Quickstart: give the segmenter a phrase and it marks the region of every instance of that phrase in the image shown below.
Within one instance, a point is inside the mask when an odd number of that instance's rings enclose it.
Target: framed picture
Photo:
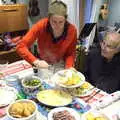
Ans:
[[[3,4],[15,4],[16,2],[16,0],[0,0],[0,3]]]

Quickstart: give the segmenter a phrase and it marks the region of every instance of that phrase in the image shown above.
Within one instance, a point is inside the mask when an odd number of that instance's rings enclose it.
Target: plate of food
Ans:
[[[15,88],[6,86],[7,87],[0,87],[0,107],[6,106],[9,105],[9,104],[17,99],[17,93],[18,93],[16,89]]]
[[[20,99],[22,100],[17,100],[11,103],[8,107],[6,111],[7,113],[8,118],[10,118],[10,120],[36,120],[38,110],[37,112],[37,105],[34,101],[27,99]]]
[[[48,120],[59,120],[57,119],[62,120],[64,120],[62,119],[67,120],[80,120],[80,116],[74,109],[66,107],[57,107],[59,108],[55,108],[51,110],[48,114]]]
[[[37,97],[38,101],[43,104],[49,106],[54,107],[65,106],[71,103],[72,101],[72,96],[65,92],[60,90],[48,89],[49,90],[45,90],[38,92]]]
[[[112,119],[108,118],[109,117],[104,114],[104,113],[97,111],[90,111],[88,112],[84,114],[83,114],[81,118],[83,118],[80,120],[110,120]]]
[[[72,93],[70,94],[74,96],[83,97],[88,96],[94,92],[95,88],[95,87],[90,84],[91,83],[85,82],[79,87],[78,87],[70,89],[69,88],[65,89],[63,89],[67,92]]]
[[[64,88],[73,88],[81,86],[85,81],[85,76],[80,72],[79,72],[72,68],[73,69],[68,69],[59,71],[53,75],[53,77],[51,79],[56,82],[56,86],[57,85]]]

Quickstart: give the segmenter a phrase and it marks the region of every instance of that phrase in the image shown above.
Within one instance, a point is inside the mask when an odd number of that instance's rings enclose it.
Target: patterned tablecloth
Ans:
[[[81,115],[86,112],[92,108],[96,108],[101,106],[98,106],[98,101],[101,102],[98,100],[103,100],[101,99],[106,97],[110,98],[112,96],[110,95],[105,92],[103,92],[103,91],[96,88],[95,88],[93,92],[90,95],[82,97],[76,97],[72,100],[74,101],[67,107],[70,107],[74,109]],[[19,61],[15,63],[11,64],[7,67],[7,69],[0,70],[1,74],[2,73],[4,72],[4,76],[12,74],[13,75],[18,75],[20,79],[21,79],[27,76],[33,75],[33,71],[32,66],[25,61],[23,60],[24,61]],[[37,103],[38,107],[38,115],[37,115],[39,120],[47,120],[47,116],[49,112],[49,111],[54,108],[52,108],[48,106],[43,105],[37,101],[35,97],[33,96],[27,96],[23,95],[22,97],[29,99],[31,99]],[[49,89],[54,87],[52,85],[51,87],[51,82],[49,78],[48,82],[46,79],[46,83],[44,80],[43,85],[44,89]],[[7,117],[7,116],[0,118],[0,120],[10,120]],[[1,113],[3,109],[4,108],[0,108],[0,115]],[[111,101],[107,101],[105,102],[109,102]],[[49,83],[50,81],[50,85]],[[120,111],[120,108],[119,109]]]

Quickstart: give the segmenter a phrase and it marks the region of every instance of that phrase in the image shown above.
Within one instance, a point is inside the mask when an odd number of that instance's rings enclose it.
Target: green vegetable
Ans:
[[[27,86],[36,86],[40,84],[41,83],[40,80],[36,79],[31,79],[33,80],[28,80],[23,83]]]

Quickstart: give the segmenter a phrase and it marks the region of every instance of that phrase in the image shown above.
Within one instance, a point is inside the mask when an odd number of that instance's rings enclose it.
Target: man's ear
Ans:
[[[116,53],[120,53],[120,48],[119,46],[116,50]]]
[[[118,52],[120,52],[120,46],[118,49]]]
[[[103,41],[100,41],[99,45],[100,44],[101,47]]]

